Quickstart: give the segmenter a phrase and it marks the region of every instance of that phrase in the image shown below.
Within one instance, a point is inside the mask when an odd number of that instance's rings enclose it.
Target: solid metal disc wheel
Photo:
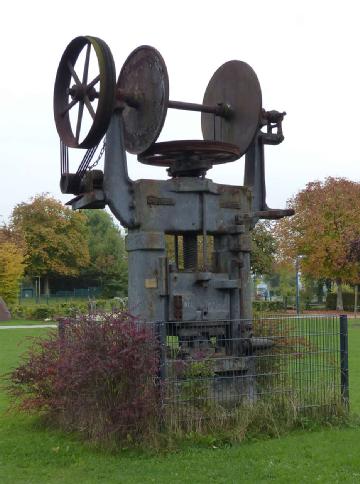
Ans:
[[[58,67],[54,89],[54,115],[57,131],[64,144],[73,148],[91,148],[97,145],[106,132],[115,105],[115,91],[116,79],[115,66],[110,49],[104,41],[95,37],[81,36],[72,40],[65,50]],[[89,65],[92,51],[96,54],[98,73],[89,80]],[[79,56],[85,48],[85,57],[82,75],[77,73],[75,64]],[[84,135],[82,128],[84,111],[90,115],[92,124]],[[76,122],[73,129],[71,122],[70,113],[77,109]],[[95,101],[98,101],[95,109]]]
[[[175,162],[180,162],[191,163],[195,170],[197,165],[205,163],[216,164],[220,164],[234,161],[240,157],[240,151],[238,147],[232,144],[213,141],[193,140],[182,140],[178,141],[174,141],[155,143],[145,152],[138,156],[138,160],[143,163],[162,167],[170,166]]]
[[[127,58],[121,70],[117,84],[117,93],[125,93],[135,101],[134,105],[125,102],[125,106],[123,110],[124,132],[125,149],[130,153],[137,154],[144,152],[155,142],[160,134],[166,118],[169,93],[169,83],[166,65],[160,53],[153,47],[145,45],[137,48]]]
[[[262,99],[261,88],[255,72],[247,63],[236,60],[232,60],[219,67],[212,77],[206,89],[203,101],[204,104],[213,106],[224,105],[230,107],[234,114],[226,118],[207,113],[202,113],[201,118],[201,125],[204,140],[214,140],[237,145],[241,151],[241,156],[246,153],[254,137],[259,126],[261,116],[262,104]]]

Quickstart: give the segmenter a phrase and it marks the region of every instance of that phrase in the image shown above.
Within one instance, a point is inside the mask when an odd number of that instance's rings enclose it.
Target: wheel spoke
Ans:
[[[76,99],[74,99],[69,103],[61,114],[61,116],[64,116],[71,108],[75,106],[75,105],[78,101],[78,99],[74,98]]]
[[[91,88],[95,86],[100,80],[100,74],[96,76],[87,86],[87,88]]]
[[[75,71],[74,66],[70,63],[72,62],[68,61],[67,64],[72,76],[74,79],[77,85],[81,86],[82,84],[76,72]]]
[[[79,103],[79,107],[77,120],[76,129],[76,135],[75,135],[77,143],[79,142],[80,133],[84,107],[84,101],[80,101]]]
[[[93,119],[95,118],[95,112],[87,95],[84,96],[84,101],[87,108],[89,112]]]
[[[91,46],[90,41],[87,46],[86,52],[86,56],[84,65],[83,78],[82,83],[85,87],[86,86],[88,77],[89,65],[90,60]]]

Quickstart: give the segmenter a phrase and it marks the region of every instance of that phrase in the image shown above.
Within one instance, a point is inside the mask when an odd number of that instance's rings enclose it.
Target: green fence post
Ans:
[[[340,315],[340,354],[341,376],[341,395],[342,401],[345,407],[349,410],[349,379],[348,356],[348,320],[347,315]]]

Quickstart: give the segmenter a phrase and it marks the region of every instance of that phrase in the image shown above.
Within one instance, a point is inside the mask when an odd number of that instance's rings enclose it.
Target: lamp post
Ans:
[[[19,305],[21,305],[22,295],[22,282],[20,282],[19,285],[19,295],[18,297],[19,301]]]
[[[37,302],[40,303],[40,293],[41,291],[40,286],[40,281],[41,277],[39,276],[35,276],[35,290],[37,297]]]

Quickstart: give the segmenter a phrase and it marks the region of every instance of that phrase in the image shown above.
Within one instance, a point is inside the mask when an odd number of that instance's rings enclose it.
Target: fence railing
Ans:
[[[167,422],[171,421],[173,425],[190,427],[206,420],[227,419],[261,406],[266,406],[268,412],[288,412],[298,415],[306,413],[317,414],[326,417],[347,409],[349,400],[347,340],[347,318],[334,316],[275,316],[250,320],[225,321],[159,322],[157,326],[161,349],[159,378],[161,382],[163,413]]]
[[[323,419],[347,414],[349,406],[348,349],[347,316],[274,316],[249,320],[152,322],[146,323],[146,343],[142,351],[149,351],[149,361],[154,363],[155,374],[145,376],[147,388],[151,387],[153,398],[153,419],[163,428],[170,431],[227,430],[246,433],[250,428],[265,429],[272,424],[290,429],[305,416]],[[117,325],[113,325],[111,313],[106,316],[108,323],[101,329],[104,320],[102,314],[94,312],[79,320],[59,321],[59,339],[65,343],[67,338],[88,338],[95,330],[102,341],[107,333],[117,335],[117,345],[123,340],[121,325],[133,325],[133,335],[144,329],[143,322],[121,315]],[[84,325],[81,331],[72,332],[73,325]],[[130,382],[134,375],[133,367],[128,376]],[[125,402],[128,397],[126,392],[122,397]],[[136,354],[132,363],[136,366]]]

